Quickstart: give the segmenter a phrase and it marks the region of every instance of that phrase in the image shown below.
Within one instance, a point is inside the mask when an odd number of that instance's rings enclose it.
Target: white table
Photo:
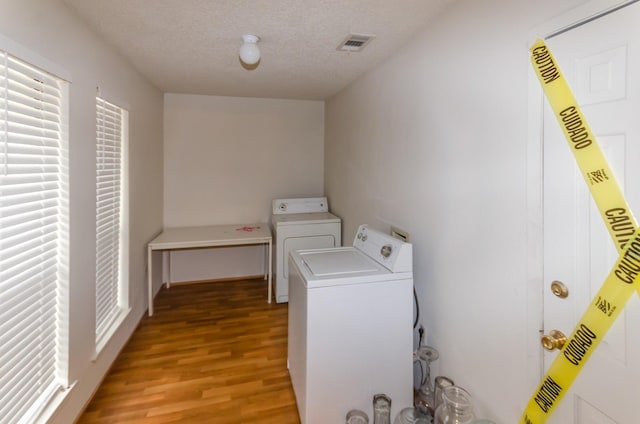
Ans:
[[[204,248],[225,246],[263,244],[268,245],[265,261],[265,280],[268,280],[268,303],[271,303],[272,291],[272,237],[269,224],[265,223],[251,224],[223,225],[195,227],[167,228],[148,244],[148,282],[149,316],[153,316],[153,303],[152,254],[154,250],[168,250]],[[170,258],[169,260],[169,271],[170,269]],[[169,280],[167,286],[171,285]]]

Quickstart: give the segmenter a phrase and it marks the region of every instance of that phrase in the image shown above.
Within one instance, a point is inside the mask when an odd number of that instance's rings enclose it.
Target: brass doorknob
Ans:
[[[548,335],[543,335],[541,339],[541,343],[544,348],[549,351],[552,351],[556,349],[561,349],[565,343],[567,339],[565,335],[561,331],[557,330],[551,330]]]

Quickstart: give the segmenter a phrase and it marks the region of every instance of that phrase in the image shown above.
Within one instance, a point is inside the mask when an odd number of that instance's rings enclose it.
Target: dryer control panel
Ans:
[[[273,200],[272,211],[273,215],[286,214],[315,213],[320,212],[329,212],[327,197],[319,197],[317,198],[300,198],[278,199]]]
[[[393,272],[412,272],[412,244],[404,242],[392,236],[370,228],[366,225],[361,225],[358,229],[354,241],[353,246],[367,255]]]

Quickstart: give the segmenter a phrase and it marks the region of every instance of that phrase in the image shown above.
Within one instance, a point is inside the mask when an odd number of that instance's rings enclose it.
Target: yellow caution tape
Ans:
[[[631,238],[637,225],[623,194],[601,150],[568,85],[548,48],[542,40],[538,40],[531,48],[532,55],[531,59],[546,96],[563,131],[593,197],[611,236],[616,243],[619,252],[625,244]]]
[[[633,292],[640,289],[640,239],[640,231],[621,190],[569,87],[551,53],[542,40],[538,40],[531,48],[533,67],[541,83],[546,96],[562,129],[609,232],[620,254],[619,258],[562,349],[551,365],[545,377],[530,400],[519,424],[541,424],[546,422],[619,314]]]

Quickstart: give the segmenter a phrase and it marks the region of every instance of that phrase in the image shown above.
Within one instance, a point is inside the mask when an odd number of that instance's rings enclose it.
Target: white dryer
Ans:
[[[341,219],[333,214],[329,213],[327,197],[305,198],[277,199],[273,200],[272,217],[274,248],[274,263],[275,299],[277,303],[288,302],[288,256],[290,252],[296,250],[335,247],[341,246]]]
[[[348,411],[355,408],[365,411],[371,416],[373,395],[383,393],[392,398],[392,410],[398,411],[413,404],[413,289],[412,248],[410,244],[365,226],[360,226],[352,247],[296,251],[289,254],[290,280],[288,331],[288,367],[302,424],[322,424],[343,422]]]

